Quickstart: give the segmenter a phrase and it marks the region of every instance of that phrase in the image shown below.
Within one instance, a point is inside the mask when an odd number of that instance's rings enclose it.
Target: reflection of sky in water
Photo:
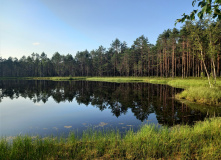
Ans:
[[[43,81],[0,81],[0,88],[3,88],[0,97],[0,135],[12,136],[20,134],[41,135],[61,135],[63,132],[66,136],[72,130],[77,131],[80,136],[82,131],[91,128],[104,130],[109,129],[119,129],[122,134],[132,127],[135,131],[144,123],[152,123],[170,126],[177,124],[193,124],[197,121],[202,120],[207,116],[207,108],[205,112],[201,106],[195,106],[190,107],[179,102],[172,98],[175,93],[179,93],[181,89],[176,89],[168,86],[143,83],[121,83],[93,82],[81,81],[65,82]],[[214,110],[210,110],[210,114],[214,115]],[[220,113],[215,107],[216,115]],[[8,97],[14,97],[13,100]],[[25,99],[24,97],[30,97]]]
[[[111,114],[111,109],[106,109],[102,111],[98,108],[94,107],[90,105],[79,104],[74,100],[71,102],[62,102],[58,104],[51,98],[49,98],[48,102],[44,104],[43,102],[33,103],[30,99],[26,99],[22,97],[20,97],[17,99],[4,98],[0,104],[0,136],[12,136],[20,134],[29,134],[34,135],[38,134],[40,135],[63,134],[61,133],[68,134],[69,130],[74,130],[80,133],[88,128],[88,127],[97,129],[98,128],[110,128],[115,129],[117,128],[123,132],[126,129],[133,127],[135,131],[142,123],[141,121],[136,119],[136,118],[129,108],[126,115],[122,114],[119,118],[115,117],[112,112]],[[157,123],[156,117],[153,113],[149,115],[148,120],[151,120],[150,123]]]

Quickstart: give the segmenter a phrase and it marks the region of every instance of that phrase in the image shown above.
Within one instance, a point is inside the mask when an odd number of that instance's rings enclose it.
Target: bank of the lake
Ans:
[[[185,99],[192,102],[201,103],[212,105],[221,105],[221,78],[217,78],[215,86],[211,88],[209,87],[207,78],[206,77],[202,78],[171,78],[149,77],[23,77],[25,78],[20,78],[18,79],[39,80],[48,80],[59,81],[80,80],[95,81],[116,82],[120,83],[135,82],[145,82],[157,84],[164,84],[169,85],[173,87],[183,88],[185,90],[179,94],[175,95],[177,99]],[[214,83],[214,79],[210,82]]]
[[[1,138],[0,143],[0,159],[95,159],[99,158],[104,159],[148,159],[150,158],[157,159],[161,158],[166,159],[221,159],[221,118],[211,118],[202,122],[198,122],[193,126],[175,126],[171,128],[163,127],[159,127],[155,125],[144,125],[138,132],[128,131],[125,135],[121,136],[119,132],[113,131],[106,132],[92,131],[85,132],[81,138],[78,138],[71,132],[68,138],[50,137],[46,138],[26,136],[19,136],[15,137]]]

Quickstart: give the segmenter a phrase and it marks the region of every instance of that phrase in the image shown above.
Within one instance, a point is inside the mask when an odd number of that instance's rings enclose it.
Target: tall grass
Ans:
[[[195,102],[210,104],[214,104],[217,105],[221,104],[221,88],[217,87],[212,88],[204,87],[191,87],[185,90],[181,93],[176,96],[181,99],[186,99]]]
[[[0,158],[5,160],[10,159],[75,159],[152,159],[161,159],[159,158],[168,159],[221,159],[221,118],[211,118],[213,119],[208,119],[202,122],[198,122],[193,126],[175,126],[171,128],[163,127],[159,127],[155,125],[145,125],[136,133],[131,130],[126,133],[126,135],[122,136],[116,131],[102,132],[104,131],[95,131],[91,130],[84,133],[81,139],[77,137],[71,132],[68,138],[60,138],[56,137],[42,138],[41,137],[33,138],[29,136],[18,136],[11,141],[13,142],[8,142],[6,138],[2,138],[0,141]]]

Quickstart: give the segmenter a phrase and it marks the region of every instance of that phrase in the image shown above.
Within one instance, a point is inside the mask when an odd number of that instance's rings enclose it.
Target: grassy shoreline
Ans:
[[[217,78],[216,86],[212,88],[209,88],[208,82],[207,78],[188,78],[184,79],[180,78],[171,78],[149,77],[18,77],[20,78],[13,77],[8,78],[10,79],[14,79],[35,80],[42,80],[63,81],[77,80],[96,81],[115,82],[120,83],[139,82],[143,82],[157,84],[164,84],[169,85],[173,87],[184,88],[184,91],[181,93],[176,95],[176,99],[185,99],[189,101],[203,104],[216,105],[221,105],[221,78]],[[2,77],[1,79],[9,79],[6,77]]]
[[[73,133],[70,133],[69,137],[65,139],[65,138],[50,137],[46,138],[26,136],[18,136],[13,139],[11,143],[8,142],[6,138],[0,138],[0,159],[152,159],[161,159],[159,158],[168,159],[221,159],[221,118],[211,118],[202,122],[198,122],[192,127],[186,125],[182,126],[178,125],[171,128],[163,127],[158,127],[155,125],[144,125],[138,132],[128,131],[123,137],[117,131],[103,132],[95,131],[85,132],[81,139],[77,138]]]
[[[182,88],[185,90],[179,94],[176,95],[176,99],[181,100],[181,99],[185,99],[191,102],[194,102],[202,104],[215,105],[221,105],[221,78],[218,78],[216,82],[216,86],[212,88],[209,88],[208,82],[207,78],[190,78],[186,79],[178,78],[166,78],[146,77],[133,77],[129,78],[125,77],[109,78],[91,77],[93,78],[86,78],[86,80],[93,81],[97,81],[118,82],[136,82],[136,81],[140,82],[144,82],[156,84],[163,84],[178,88]]]
[[[92,131],[85,132],[81,138],[76,137],[72,131],[68,138],[52,137],[48,137],[44,138],[40,137],[22,136],[17,136],[9,140],[8,137],[0,137],[0,159],[72,159],[162,159],[221,159],[221,118],[211,118],[201,122],[197,122],[193,126],[179,125],[169,128],[164,126],[159,128],[157,125],[144,125],[138,132],[129,131],[123,136],[118,132],[114,131],[104,132],[94,130]],[[202,97],[199,103],[212,104],[214,100],[220,106],[221,88],[221,79],[217,79],[217,86],[211,89],[208,86],[206,79],[196,78],[183,79],[179,78],[174,79],[170,78],[142,77],[62,77],[32,77],[28,78],[20,78],[18,79],[33,80],[51,80],[58,81],[81,80],[94,81],[117,82],[119,83],[140,82],[171,85],[170,86],[186,89],[176,97],[186,99],[188,99],[183,101],[193,101],[198,102],[195,96]],[[189,100],[188,97],[194,98]],[[15,80],[19,78],[11,78]]]

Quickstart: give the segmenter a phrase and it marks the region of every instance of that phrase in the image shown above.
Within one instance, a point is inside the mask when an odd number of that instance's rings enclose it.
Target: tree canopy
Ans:
[[[179,76],[183,78],[190,77],[200,77],[207,76],[209,81],[210,86],[215,85],[216,81],[216,77],[221,75],[221,67],[220,63],[221,51],[221,20],[217,20],[203,19],[198,21],[186,21],[179,31],[177,28],[164,30],[159,36],[155,45],[149,43],[148,38],[143,35],[135,39],[132,45],[128,46],[126,42],[118,39],[113,40],[109,48],[106,48],[101,45],[96,49],[90,50],[78,51],[75,56],[68,54],[64,55],[56,51],[50,59],[44,51],[41,54],[33,53],[29,56],[24,56],[20,59],[11,57],[7,59],[0,59],[0,77],[35,77],[62,76],[144,76],[175,77]]]
[[[217,19],[221,20],[221,0],[193,0],[192,3],[193,8],[197,3],[199,8],[200,6],[200,9],[194,10],[189,14],[186,15],[185,13],[182,15],[183,17],[179,19],[176,20],[176,24],[178,22],[184,22],[186,20],[195,20],[195,16],[196,14],[199,18],[200,19],[204,19],[202,18],[206,16],[204,15],[211,15],[213,19],[214,18],[219,18]]]

